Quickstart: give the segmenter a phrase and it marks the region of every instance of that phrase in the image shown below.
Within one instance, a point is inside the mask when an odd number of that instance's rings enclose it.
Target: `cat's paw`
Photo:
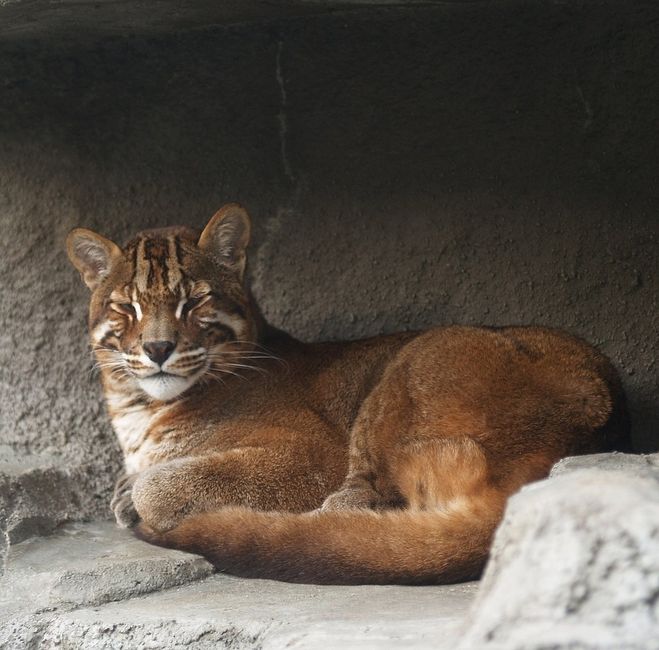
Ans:
[[[132,491],[137,475],[122,475],[116,483],[113,497],[111,501],[110,506],[115,516],[116,521],[119,526],[123,528],[132,528],[139,522],[140,518],[132,499]]]
[[[189,491],[190,481],[185,471],[186,467],[183,462],[174,461],[150,468],[140,474],[132,492],[133,499],[141,520],[156,531],[164,532],[176,527],[184,517],[192,511],[193,499]]]
[[[377,509],[381,503],[381,499],[380,495],[369,487],[360,488],[354,487],[345,487],[329,495],[325,500],[321,507],[321,511],[334,511],[356,509]]]

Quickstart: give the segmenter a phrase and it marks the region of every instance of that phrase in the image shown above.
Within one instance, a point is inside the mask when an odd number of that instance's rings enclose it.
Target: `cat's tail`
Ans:
[[[245,577],[254,577],[306,583],[345,584],[388,583],[411,584],[450,583],[479,577],[485,563],[495,529],[501,517],[504,500],[497,494],[485,495],[481,498],[456,501],[446,509],[373,511],[365,510],[337,511],[318,511],[301,514],[256,511],[240,507],[228,507],[216,512],[201,514],[184,519],[176,528],[166,532],[158,532],[141,523],[136,530],[138,536],[146,541],[203,555],[221,571]]]

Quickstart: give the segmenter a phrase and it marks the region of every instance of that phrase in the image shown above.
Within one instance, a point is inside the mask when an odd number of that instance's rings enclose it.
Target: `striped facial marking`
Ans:
[[[91,338],[99,366],[116,381],[129,382],[155,400],[168,401],[176,398],[204,377],[216,377],[231,371],[242,354],[251,351],[255,333],[255,324],[241,279],[209,261],[191,236],[181,229],[163,229],[140,234],[124,248],[120,264],[108,281],[116,279],[91,314]]]

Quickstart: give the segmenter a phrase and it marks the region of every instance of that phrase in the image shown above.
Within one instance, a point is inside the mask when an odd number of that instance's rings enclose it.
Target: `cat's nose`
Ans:
[[[159,340],[155,341],[151,341],[147,342],[142,345],[144,351],[151,360],[160,365],[164,363],[171,354],[175,347],[175,343],[167,340]]]

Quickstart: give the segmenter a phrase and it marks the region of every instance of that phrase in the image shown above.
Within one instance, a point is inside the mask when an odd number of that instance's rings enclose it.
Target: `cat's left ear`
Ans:
[[[208,253],[220,263],[236,271],[242,280],[246,262],[246,249],[250,239],[251,227],[250,219],[245,209],[238,204],[232,203],[224,206],[212,217],[199,238],[198,247]]]

